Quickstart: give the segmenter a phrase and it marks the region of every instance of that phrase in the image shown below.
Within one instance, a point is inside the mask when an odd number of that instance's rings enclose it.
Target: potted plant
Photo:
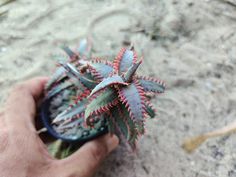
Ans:
[[[45,127],[52,136],[70,144],[83,143],[103,134],[108,132],[126,140],[134,150],[135,149],[137,138],[145,133],[145,122],[147,117],[155,118],[155,111],[150,101],[150,94],[163,93],[165,89],[165,84],[161,81],[154,78],[139,76],[135,73],[143,61],[138,59],[134,47],[126,48],[122,48],[113,62],[99,59],[91,59],[90,54],[90,48],[87,41],[83,39],[77,52],[73,51],[67,47],[62,47],[68,56],[68,60],[59,62],[59,66],[48,83],[45,89],[46,94],[41,109],[41,116]],[[68,152],[64,156],[69,154],[68,146],[62,148]]]

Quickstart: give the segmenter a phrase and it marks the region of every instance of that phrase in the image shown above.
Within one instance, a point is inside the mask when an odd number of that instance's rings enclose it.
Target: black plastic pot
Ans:
[[[51,101],[51,99],[45,99],[42,104],[41,107],[41,118],[43,123],[45,127],[48,131],[49,135],[50,134],[55,138],[60,139],[66,142],[68,142],[83,143],[98,137],[99,136],[106,134],[108,132],[108,128],[106,127],[102,127],[101,129],[94,131],[96,130],[93,130],[89,131],[87,136],[83,135],[83,137],[76,138],[66,137],[62,135],[55,131],[51,124],[50,114],[49,109]],[[83,129],[87,129],[85,127],[80,127]],[[89,130],[85,130],[87,131]]]

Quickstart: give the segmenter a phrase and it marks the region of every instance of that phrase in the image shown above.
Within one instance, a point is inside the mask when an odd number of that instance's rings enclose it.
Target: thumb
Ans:
[[[97,168],[105,157],[113,150],[116,148],[119,142],[118,138],[114,135],[107,134],[99,138],[92,141],[88,142],[82,146],[79,150],[69,157],[65,159],[61,160],[58,161],[58,165],[57,174],[63,174],[62,176],[76,176],[89,177],[94,174]],[[58,169],[60,172],[61,173],[58,173]]]

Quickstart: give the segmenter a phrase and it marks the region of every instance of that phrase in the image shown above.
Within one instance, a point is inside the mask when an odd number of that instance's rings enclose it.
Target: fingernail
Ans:
[[[109,153],[115,149],[118,145],[119,144],[119,140],[117,136],[116,135],[112,135],[108,134],[107,137],[107,143],[108,151]]]

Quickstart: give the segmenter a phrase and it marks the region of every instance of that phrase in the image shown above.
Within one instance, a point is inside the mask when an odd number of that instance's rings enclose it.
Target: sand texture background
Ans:
[[[60,49],[61,44],[66,44],[72,48],[77,46],[79,40],[87,35],[89,24],[93,35],[94,49],[94,55],[109,59],[113,58],[125,42],[132,41],[138,52],[144,56],[144,63],[138,73],[161,78],[167,83],[167,91],[153,101],[158,111],[157,117],[147,123],[147,133],[139,142],[139,148],[136,154],[129,153],[122,145],[106,160],[95,177],[236,177],[236,134],[212,139],[203,144],[197,151],[190,155],[184,152],[181,146],[183,139],[219,128],[234,121],[236,116],[236,29],[236,1],[216,0],[132,0],[46,0],[35,1],[25,0],[18,0],[13,3],[0,8],[1,11],[9,11],[0,18],[0,104],[3,104],[10,87],[17,82],[41,75],[50,75],[54,68],[56,61],[52,56],[64,54]],[[105,17],[102,21],[99,17]]]

